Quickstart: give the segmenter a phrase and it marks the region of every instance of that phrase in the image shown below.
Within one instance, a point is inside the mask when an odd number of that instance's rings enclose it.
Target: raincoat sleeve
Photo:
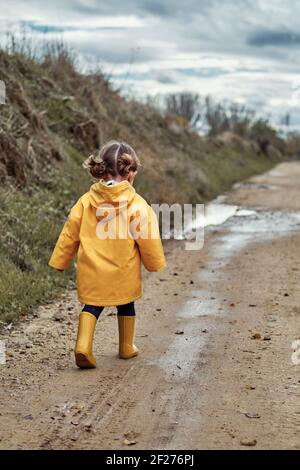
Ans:
[[[77,252],[79,245],[79,235],[82,217],[83,208],[80,199],[76,204],[71,210],[67,220],[61,232],[51,257],[49,261],[49,266],[60,270],[64,270],[68,269],[70,265],[73,258]]]
[[[147,215],[141,223],[142,224],[141,231],[142,236],[137,238],[136,242],[138,245],[141,257],[143,264],[147,270],[153,272],[157,272],[161,270],[166,266],[166,262],[165,258],[156,215],[153,210],[149,205],[147,211]]]

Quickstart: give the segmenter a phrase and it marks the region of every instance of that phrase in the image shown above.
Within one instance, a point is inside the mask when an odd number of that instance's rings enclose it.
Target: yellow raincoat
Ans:
[[[64,270],[69,267],[73,257],[77,254],[77,285],[79,301],[84,304],[99,306],[114,306],[129,303],[141,297],[142,293],[141,270],[141,260],[148,271],[159,271],[166,265],[156,217],[152,209],[141,196],[139,196],[128,181],[126,180],[109,187],[101,182],[93,184],[88,192],[81,197],[72,209],[60,235],[48,265],[57,269]]]

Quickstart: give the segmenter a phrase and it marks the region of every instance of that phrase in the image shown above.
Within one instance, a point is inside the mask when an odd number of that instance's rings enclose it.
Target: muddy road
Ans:
[[[173,241],[166,244],[168,267],[164,272],[145,276],[145,298],[137,303],[137,323],[136,340],[141,355],[127,362],[117,359],[117,323],[114,309],[107,309],[98,322],[95,338],[95,352],[99,366],[94,370],[79,370],[74,367],[73,353],[79,308],[75,290],[70,289],[52,304],[44,306],[1,334],[1,339],[6,339],[7,363],[0,366],[1,385],[0,398],[0,447],[6,449],[300,449],[300,359],[291,346],[300,338],[300,292],[298,287],[300,271],[300,163],[283,163],[269,172],[235,186],[222,203],[238,206],[232,209],[233,216],[220,225],[211,225],[206,229],[204,249],[198,252],[185,250],[183,241]],[[222,205],[212,208],[212,221],[217,220]]]

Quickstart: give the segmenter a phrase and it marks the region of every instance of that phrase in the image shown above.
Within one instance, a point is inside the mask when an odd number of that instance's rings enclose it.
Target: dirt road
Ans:
[[[0,366],[1,381],[0,404],[0,447],[14,449],[215,449],[266,449],[277,448],[300,449],[300,365],[292,362],[292,343],[300,338],[300,292],[298,288],[300,269],[300,163],[284,163],[267,173],[236,186],[227,196],[225,202],[255,209],[253,213],[232,217],[222,225],[207,228],[204,249],[198,252],[184,251],[184,242],[174,241],[166,244],[168,267],[165,272],[146,276],[144,299],[137,303],[137,343],[142,354],[129,362],[117,359],[117,324],[113,309],[107,310],[97,325],[95,348],[98,364],[96,370],[80,371],[74,367],[73,352],[79,308],[74,290],[69,290],[54,303],[43,307],[0,336],[7,341],[7,364]]]

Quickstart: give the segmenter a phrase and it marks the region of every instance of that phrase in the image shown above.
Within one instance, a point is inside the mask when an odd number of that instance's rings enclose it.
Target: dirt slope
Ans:
[[[299,328],[300,298],[298,283],[300,251],[300,219],[295,211],[300,211],[299,163],[286,163],[231,192],[227,200],[257,208],[256,213],[247,217],[234,217],[220,227],[207,229],[204,249],[199,252],[184,251],[184,242],[169,242],[166,247],[169,269],[156,275],[147,275],[144,299],[137,304],[137,341],[142,355],[130,361],[120,361],[117,357],[117,326],[113,310],[108,310],[99,321],[96,335],[95,350],[99,368],[89,371],[81,371],[74,368],[72,351],[75,339],[78,307],[74,290],[67,291],[55,303],[41,308],[14,328],[5,332],[8,356],[6,365],[0,366],[1,380],[0,405],[0,448],[84,449],[127,448],[124,439],[135,442],[130,448],[200,449],[207,448],[281,448],[300,449],[299,366],[292,363],[292,342],[300,338]]]

